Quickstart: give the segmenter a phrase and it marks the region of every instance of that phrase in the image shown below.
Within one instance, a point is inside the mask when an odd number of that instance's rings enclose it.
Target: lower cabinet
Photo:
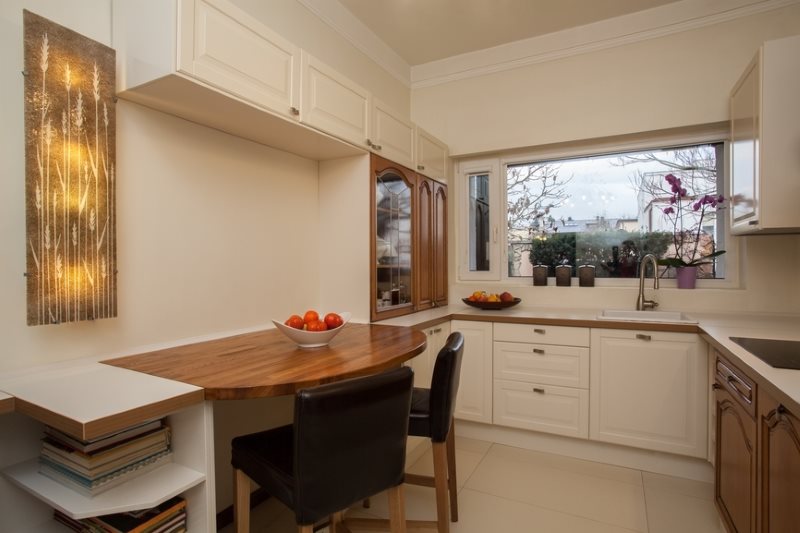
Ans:
[[[585,328],[520,324],[496,324],[494,332],[494,378],[493,418],[494,424],[583,438],[588,438],[589,410],[589,330]]]
[[[456,418],[477,422],[492,423],[492,333],[493,327],[491,322],[485,322],[455,320],[451,322],[451,332],[459,331],[463,334],[465,341],[459,385],[454,414]]]
[[[785,533],[796,532],[800,526],[800,418],[761,389],[758,394],[759,434],[760,502],[759,507],[758,531],[762,533]]]
[[[754,409],[755,392],[751,382],[729,363],[718,358],[716,365],[716,379],[714,385],[716,422],[715,485],[715,501],[720,515],[731,533],[754,533],[756,522],[756,489],[757,477],[756,434],[757,430]]]
[[[705,458],[707,453],[707,356],[700,338],[694,334],[604,329],[593,329],[591,343],[590,438],[595,440],[684,455]]]
[[[423,330],[426,335],[426,348],[424,352],[408,361],[408,365],[414,372],[414,386],[419,387],[426,388],[430,387],[434,365],[437,357],[438,353],[444,345],[450,333],[450,322],[445,322]]]

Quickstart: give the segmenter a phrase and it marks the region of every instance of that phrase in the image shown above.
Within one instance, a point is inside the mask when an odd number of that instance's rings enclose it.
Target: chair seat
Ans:
[[[232,442],[232,456],[231,463],[233,467],[247,472],[248,476],[270,494],[290,507],[294,508],[293,433],[293,425],[288,425],[277,428],[234,438]],[[269,450],[270,454],[265,454],[263,450]]]
[[[430,389],[415,387],[412,392],[411,409],[410,413],[408,434],[412,436],[427,437],[431,437]]]

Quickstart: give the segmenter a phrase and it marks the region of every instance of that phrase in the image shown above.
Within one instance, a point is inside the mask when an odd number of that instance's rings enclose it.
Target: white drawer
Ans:
[[[590,353],[589,348],[570,346],[501,342],[494,342],[494,375],[495,379],[511,380],[588,389],[589,383],[589,365]]]
[[[494,382],[493,424],[539,431],[573,437],[588,438],[589,430],[589,397],[588,390],[500,380]]]
[[[577,327],[536,325],[528,324],[513,324],[496,322],[494,326],[494,340],[499,341],[519,342],[545,344],[552,344],[590,347],[590,329]]]

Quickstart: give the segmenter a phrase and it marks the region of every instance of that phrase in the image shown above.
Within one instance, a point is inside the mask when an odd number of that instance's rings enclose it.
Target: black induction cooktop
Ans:
[[[800,341],[750,338],[730,337],[731,340],[752,354],[773,367],[787,369],[796,369],[800,370]]]

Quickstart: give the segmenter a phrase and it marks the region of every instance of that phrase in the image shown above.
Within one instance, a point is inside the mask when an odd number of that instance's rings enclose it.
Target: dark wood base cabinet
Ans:
[[[716,453],[715,462],[715,503],[728,533],[800,533],[800,419],[793,413],[719,353],[715,352]]]
[[[783,405],[761,390],[759,394],[760,472],[761,476],[760,489],[759,525],[761,533],[795,533],[800,531],[800,420]]]

